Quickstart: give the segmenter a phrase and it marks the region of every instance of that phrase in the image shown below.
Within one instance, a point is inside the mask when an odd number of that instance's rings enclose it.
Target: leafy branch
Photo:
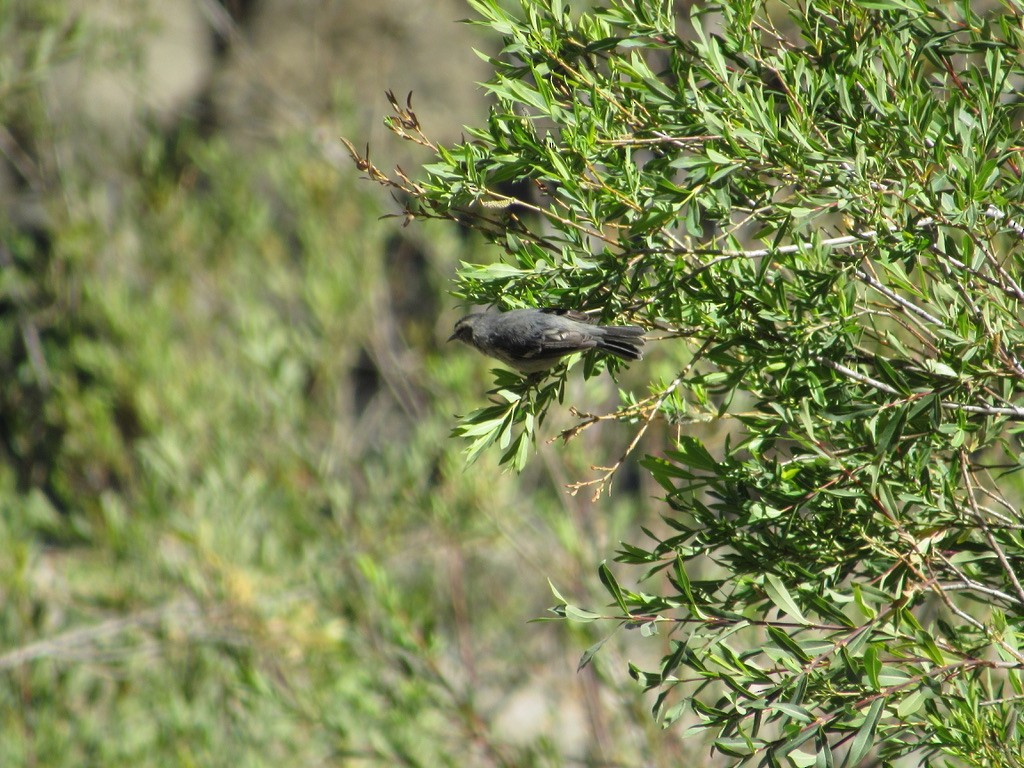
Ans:
[[[784,17],[763,1],[694,6],[689,18],[675,18],[669,1],[618,2],[580,13],[555,0],[522,0],[516,14],[494,0],[470,0],[479,20],[503,40],[486,87],[495,101],[488,120],[424,168],[423,179],[389,178],[357,155],[359,167],[397,194],[409,218],[452,218],[480,232],[500,253],[497,264],[462,266],[454,292],[473,304],[585,308],[666,332],[645,365],[676,372],[667,383],[651,373],[647,398],[623,390],[619,407],[604,415],[572,411],[580,421],[559,434],[565,441],[607,420],[631,422],[634,433],[620,459],[570,490],[593,487],[598,498],[627,457],[644,444],[642,465],[662,490],[667,508],[641,544],[623,543],[616,558],[646,589],[627,591],[604,565],[597,571],[621,626],[669,634],[669,648],[656,671],[630,670],[645,688],[658,691],[653,713],[665,723],[684,721],[686,735],[707,735],[733,765],[856,765],[874,751],[886,760],[916,752],[927,766],[951,757],[979,767],[1023,761],[1013,705],[1024,692],[1021,480],[1024,421],[1024,200],[1019,129],[1024,112],[1014,85],[1024,80],[1020,3],[982,12],[969,4],[804,2],[784,4]],[[497,372],[492,405],[468,416],[456,430],[475,456],[497,443],[503,461],[519,468],[547,410],[563,403],[564,369],[530,383]],[[396,107],[400,136],[421,142],[409,105]],[[609,620],[560,599],[559,616],[578,621]],[[649,440],[656,419],[669,425],[661,445]]]

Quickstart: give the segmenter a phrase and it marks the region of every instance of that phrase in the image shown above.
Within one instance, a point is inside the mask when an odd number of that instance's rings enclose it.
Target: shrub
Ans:
[[[648,371],[675,366],[642,397],[626,392],[614,413],[585,417],[567,437],[599,420],[634,423],[638,438],[654,421],[667,424],[662,443],[648,442],[642,464],[665,492],[664,531],[649,527],[644,543],[621,545],[618,574],[639,568],[644,590],[626,588],[604,564],[598,571],[613,600],[614,621],[668,638],[659,668],[629,670],[655,696],[654,715],[712,737],[729,764],[852,765],[914,753],[927,765],[951,755],[970,765],[1005,765],[1024,760],[1015,720],[1023,689],[1024,596],[1019,479],[1024,393],[1020,135],[1023,33],[1019,3],[983,13],[966,4],[903,1],[697,4],[687,19],[674,17],[671,2],[637,0],[575,14],[559,0],[523,0],[516,14],[494,0],[470,0],[481,21],[504,40],[487,87],[495,102],[488,119],[456,147],[436,147],[420,126],[411,104],[393,99],[392,131],[437,152],[420,179],[384,173],[353,151],[366,175],[400,193],[409,218],[453,218],[482,233],[504,253],[497,264],[464,264],[455,293],[470,302],[503,307],[562,305],[644,325],[658,338]],[[541,384],[498,373],[494,404],[467,417],[458,429],[473,456],[497,441],[504,461],[521,468],[546,412],[564,396],[565,366]],[[586,622],[602,615],[562,603],[555,611]],[[600,494],[618,465],[588,482]],[[721,424],[728,437],[714,440],[703,423]],[[583,375],[594,375],[604,363],[588,359]]]

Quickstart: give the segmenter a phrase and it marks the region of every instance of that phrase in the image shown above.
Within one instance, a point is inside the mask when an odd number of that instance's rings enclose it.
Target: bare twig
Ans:
[[[596,470],[604,470],[600,476],[591,480],[574,483],[568,486],[570,493],[574,495],[582,488],[590,486],[597,486],[591,500],[596,502],[610,482],[612,477],[632,453],[648,429],[664,403],[680,385],[687,374],[693,367],[714,340],[707,339],[691,360],[679,373],[675,378],[660,394],[650,409],[642,425],[619,459],[610,467],[591,467]]]
[[[879,281],[865,270],[858,268],[853,272],[857,277],[871,287],[907,311],[935,325],[941,326],[942,322],[940,319],[900,296]]]
[[[976,521],[983,531],[989,545],[999,561],[1004,573],[1014,590],[1019,604],[1024,607],[1024,590],[1019,579],[1003,549],[999,544],[980,511],[976,502],[974,490],[975,486],[970,474],[966,469],[970,462],[966,452],[961,449],[960,453],[961,475],[967,490],[967,498]]]
[[[945,409],[990,416],[1005,416],[1018,420],[1024,420],[1024,407],[1012,406],[999,406],[966,404],[949,401],[941,401],[940,406]],[[830,368],[847,377],[893,395],[901,395],[900,391],[879,380],[858,372],[844,365],[820,356],[814,356],[815,362]]]

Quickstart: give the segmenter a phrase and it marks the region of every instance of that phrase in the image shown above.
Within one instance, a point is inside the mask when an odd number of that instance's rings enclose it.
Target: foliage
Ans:
[[[10,202],[0,214],[0,461],[11,469],[19,490],[35,489],[57,508],[67,508],[76,496],[97,492],[97,486],[123,482],[129,469],[124,453],[124,438],[140,428],[113,350],[122,340],[122,332],[101,307],[85,299],[90,287],[81,277],[91,264],[89,255],[76,249],[83,240],[70,237],[55,244],[43,211]],[[80,26],[62,23],[52,7],[42,3],[5,14],[0,23],[3,72],[0,123],[12,133],[30,135],[44,107],[36,90],[39,79],[54,67],[80,53]],[[22,183],[31,189],[41,183],[30,157],[20,155],[9,133],[6,140]]]
[[[657,693],[653,711],[666,725],[681,720],[688,734],[710,733],[729,764],[850,766],[913,753],[930,766],[950,757],[982,767],[1024,762],[1016,715],[1024,698],[1024,610],[1020,432],[1024,417],[1024,225],[1020,138],[1024,40],[1019,3],[983,11],[970,3],[829,1],[695,5],[688,19],[676,19],[667,0],[620,1],[580,14],[558,0],[523,0],[516,14],[494,0],[470,0],[481,21],[504,39],[487,88],[495,101],[488,120],[457,147],[437,147],[424,135],[410,103],[393,102],[392,131],[437,151],[422,180],[389,176],[353,152],[366,175],[405,194],[407,217],[456,219],[482,233],[505,252],[499,264],[463,264],[456,293],[474,303],[573,307],[655,330],[657,365],[673,364],[676,375],[652,379],[645,399],[625,392],[620,410],[581,422],[568,438],[596,419],[668,424],[677,434],[642,460],[669,503],[663,527],[648,526],[645,544],[624,544],[616,560],[642,571],[646,589],[628,589],[603,565],[601,575],[623,625],[666,635],[669,648],[657,670],[630,669],[643,687]],[[499,373],[494,405],[471,414],[458,429],[474,456],[497,439],[505,462],[519,468],[566,375],[564,367],[543,387]],[[720,444],[708,444],[694,422],[723,423],[731,434]],[[589,622],[599,614],[562,604],[559,614]]]

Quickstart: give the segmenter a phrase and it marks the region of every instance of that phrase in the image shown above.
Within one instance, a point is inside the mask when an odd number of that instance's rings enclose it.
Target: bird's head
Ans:
[[[466,316],[458,320],[454,327],[454,331],[447,341],[458,340],[468,344],[473,345],[474,339],[474,330],[477,323],[482,316],[480,313],[474,313]]]

